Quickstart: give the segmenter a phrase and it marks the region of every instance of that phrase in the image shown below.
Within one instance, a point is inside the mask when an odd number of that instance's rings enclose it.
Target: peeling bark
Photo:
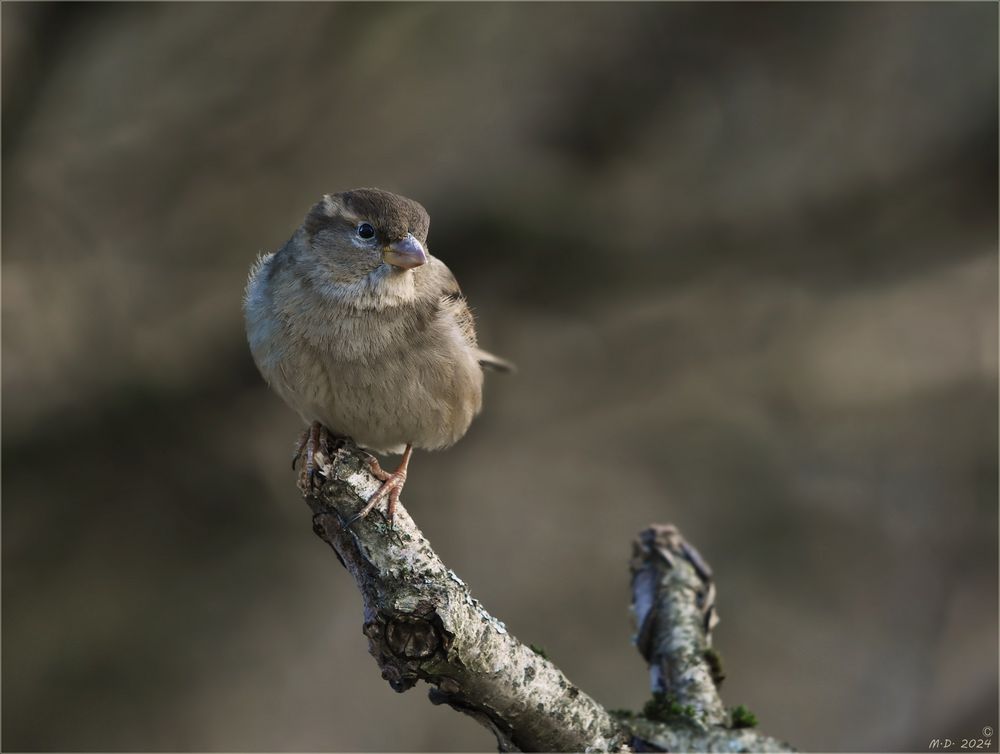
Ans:
[[[638,628],[637,647],[650,666],[652,691],[664,694],[682,707],[692,707],[697,718],[708,724],[718,725],[725,722],[727,714],[719,694],[710,663],[711,631],[719,621],[715,606],[715,589],[710,568],[694,547],[686,542],[673,525],[654,525],[641,532],[634,544],[632,568],[633,607]]]
[[[556,666],[519,641],[473,597],[464,582],[441,562],[401,504],[396,511],[393,530],[377,511],[346,529],[344,522],[361,509],[380,484],[366,468],[363,452],[350,442],[340,441],[336,449],[325,448],[316,455],[317,471],[312,492],[305,497],[313,512],[313,530],[333,548],[338,558],[354,578],[363,598],[363,631],[383,676],[397,692],[406,691],[422,680],[431,685],[430,700],[468,714],[494,734],[500,751],[705,751],[788,750],[785,746],[747,730],[732,730],[716,724],[726,715],[717,694],[711,699],[696,656],[686,665],[679,660],[684,652],[695,653],[706,643],[713,609],[704,581],[696,582],[686,570],[663,568],[668,559],[678,560],[668,541],[643,533],[633,566],[637,615],[642,613],[639,648],[656,669],[653,682],[698,704],[704,719],[661,722],[637,716],[615,716],[570,682]]]
[[[667,719],[654,721],[641,717],[627,717],[622,722],[633,733],[632,746],[637,751],[790,751],[789,745],[748,728],[734,728],[718,691],[722,676],[720,660],[711,647],[711,632],[720,620],[714,603],[716,592],[711,569],[696,549],[671,524],[654,524],[639,534],[633,545],[632,574],[633,610],[637,624],[636,646],[650,665],[651,690],[660,696],[659,707]]]

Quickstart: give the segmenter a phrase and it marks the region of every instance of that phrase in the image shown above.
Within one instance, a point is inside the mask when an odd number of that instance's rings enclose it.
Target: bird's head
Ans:
[[[392,300],[413,291],[413,275],[428,259],[426,243],[430,217],[420,203],[380,189],[362,188],[324,196],[308,213],[302,227],[304,256],[321,278],[324,290],[335,298],[360,304],[374,296]]]

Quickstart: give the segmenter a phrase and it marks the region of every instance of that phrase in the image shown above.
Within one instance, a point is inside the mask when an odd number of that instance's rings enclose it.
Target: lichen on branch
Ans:
[[[501,750],[550,751],[618,751],[625,743],[625,734],[605,709],[569,681],[557,667],[511,635],[502,622],[489,614],[470,592],[465,583],[441,562],[402,505],[397,510],[391,532],[385,519],[375,512],[346,529],[343,523],[359,510],[379,485],[364,465],[362,453],[349,444],[319,457],[319,492],[308,497],[316,533],[332,546],[357,583],[364,602],[364,634],[384,677],[396,691],[406,691],[420,679],[432,685],[431,700],[437,704],[445,703],[476,718],[496,735]]]
[[[576,686],[536,648],[521,643],[473,597],[465,583],[442,562],[401,504],[396,510],[393,527],[376,511],[349,527],[345,525],[380,485],[367,468],[364,452],[349,441],[338,440],[335,447],[324,447],[315,455],[317,473],[306,499],[313,513],[313,531],[331,546],[358,586],[363,602],[363,630],[384,679],[400,693],[423,681],[431,685],[429,699],[470,715],[495,735],[500,751],[786,751],[788,747],[753,730],[728,728],[705,651],[710,645],[714,592],[697,565],[678,540],[664,540],[665,527],[653,527],[640,535],[633,563],[633,594],[640,627],[638,646],[653,667],[654,691],[683,713],[675,718],[611,713]],[[675,546],[685,564],[679,569]]]

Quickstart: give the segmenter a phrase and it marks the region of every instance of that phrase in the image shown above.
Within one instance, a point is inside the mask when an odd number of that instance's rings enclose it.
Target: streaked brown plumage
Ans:
[[[372,471],[385,482],[359,516],[388,494],[390,520],[405,479],[411,447],[434,450],[450,446],[464,435],[481,406],[483,365],[507,371],[510,364],[478,348],[472,315],[449,268],[425,250],[430,218],[422,206],[410,199],[376,189],[359,189],[326,196],[309,211],[302,225],[282,248],[261,258],[251,271],[244,302],[248,341],[255,361],[268,384],[311,426],[304,444],[303,483],[309,484],[315,450],[322,430],[353,438],[359,445],[381,453],[405,453],[396,473],[387,475],[372,458]]]

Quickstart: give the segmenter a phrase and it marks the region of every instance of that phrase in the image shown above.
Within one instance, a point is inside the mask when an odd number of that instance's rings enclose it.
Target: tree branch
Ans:
[[[639,534],[633,545],[632,574],[633,611],[638,629],[636,639],[637,648],[650,665],[651,685],[655,698],[646,707],[644,717],[624,716],[623,723],[631,732],[637,749],[672,751],[790,751],[788,744],[760,734],[748,727],[736,727],[748,722],[745,716],[734,720],[724,707],[717,688],[723,679],[720,656],[711,647],[711,632],[719,620],[715,605],[715,590],[711,569],[695,548],[671,524],[654,524]]]
[[[638,628],[637,647],[650,666],[652,691],[673,699],[677,704],[694,710],[694,716],[708,724],[720,725],[726,721],[727,713],[717,690],[718,673],[714,674],[710,662],[717,657],[711,651],[711,631],[719,620],[714,606],[715,589],[710,568],[694,547],[688,544],[673,525],[653,525],[639,534],[633,546],[632,576],[633,608]]]
[[[654,689],[673,695],[698,713],[681,719],[652,720],[648,716],[612,714],[571,683],[555,665],[510,635],[502,622],[488,614],[461,579],[443,564],[402,506],[397,509],[393,531],[377,512],[347,528],[343,525],[377,489],[379,482],[369,473],[361,449],[342,440],[334,451],[325,448],[315,456],[318,470],[313,493],[305,497],[313,512],[313,527],[355,579],[364,603],[364,632],[383,676],[396,691],[403,692],[422,680],[432,685],[430,700],[467,713],[495,734],[500,751],[757,750],[788,750],[786,746],[748,730],[734,730],[719,726],[726,716],[704,657],[713,610],[707,566],[698,571],[692,563],[704,565],[677,533],[672,527],[655,527],[639,536],[633,566],[634,605],[640,626],[639,647],[653,668]]]

